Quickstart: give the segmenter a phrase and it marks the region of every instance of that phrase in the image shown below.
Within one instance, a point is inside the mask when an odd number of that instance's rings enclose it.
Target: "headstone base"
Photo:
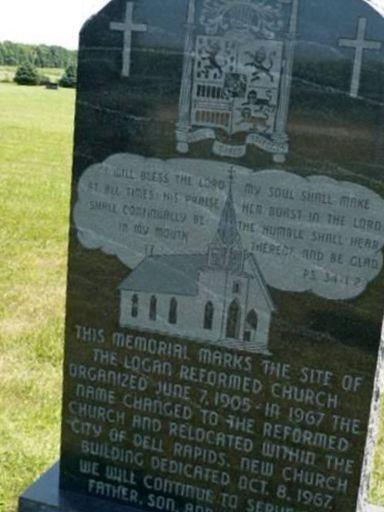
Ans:
[[[121,512],[141,512],[136,509],[128,506],[114,504],[105,500],[86,497],[80,494],[63,492],[59,490],[59,463],[56,463],[53,467],[44,474],[23,493],[19,499],[19,503],[18,512]]]
[[[88,512],[92,510],[94,512],[141,512],[137,509],[122,505],[117,505],[105,500],[90,498],[75,493],[59,492],[59,463],[57,463],[29,488],[25,492],[20,498],[18,512]],[[367,504],[364,512],[384,512],[384,507]]]

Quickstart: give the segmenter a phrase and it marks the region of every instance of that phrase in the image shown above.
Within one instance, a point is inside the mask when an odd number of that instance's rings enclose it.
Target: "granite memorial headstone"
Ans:
[[[59,489],[57,468],[20,499],[20,510],[151,510],[173,512],[360,512],[369,510],[367,503],[381,374],[380,334],[384,302],[383,246],[384,242],[384,16],[363,0],[113,0],[84,26],[80,42],[65,349],[63,418]],[[44,499],[46,480],[52,496]]]

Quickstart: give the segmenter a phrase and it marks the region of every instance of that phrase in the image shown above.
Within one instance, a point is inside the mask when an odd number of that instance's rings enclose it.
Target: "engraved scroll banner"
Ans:
[[[188,143],[194,143],[206,140],[214,140],[212,151],[216,155],[225,157],[240,158],[246,155],[247,149],[247,145],[252,145],[271,153],[283,153],[288,151],[286,142],[280,143],[271,141],[258,134],[251,134],[247,135],[245,144],[231,144],[225,143],[215,140],[216,135],[213,129],[207,128],[197,130],[188,134],[187,139]]]
[[[238,228],[244,248],[253,254],[268,285],[284,291],[304,292],[309,291],[327,299],[347,299],[359,296],[378,275],[383,265],[382,248],[384,244],[384,202],[379,195],[363,186],[347,182],[336,181],[326,176],[303,177],[286,172],[270,170],[256,172],[239,166],[233,166],[233,192]],[[100,249],[109,254],[115,255],[130,268],[136,267],[150,250],[157,254],[188,254],[204,251],[215,235],[220,215],[228,193],[228,164],[203,160],[179,159],[165,161],[127,154],[117,154],[89,168],[81,178],[74,215],[80,241],[87,248]]]

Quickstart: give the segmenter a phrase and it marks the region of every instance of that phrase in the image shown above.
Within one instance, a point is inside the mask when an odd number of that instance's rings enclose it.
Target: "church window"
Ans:
[[[137,296],[136,294],[132,296],[131,311],[131,315],[133,318],[137,318],[138,317],[139,301],[138,294]]]
[[[156,321],[157,317],[157,300],[156,296],[152,296],[150,302],[149,319],[152,321]]]
[[[214,307],[212,303],[213,302],[208,302],[205,307],[204,322],[204,329],[208,330],[212,330],[213,326],[214,311]]]
[[[238,251],[231,251],[230,255],[229,256],[229,266],[234,270],[239,270],[241,267],[242,257],[242,253]]]
[[[213,266],[219,266],[221,263],[221,255],[220,251],[213,251],[211,255],[211,262]]]
[[[172,298],[170,302],[169,315],[169,323],[174,325],[177,324],[177,310],[178,306],[177,302],[175,298]]]
[[[239,282],[234,282],[233,285],[233,293],[237,294],[240,293],[241,289],[241,286]]]

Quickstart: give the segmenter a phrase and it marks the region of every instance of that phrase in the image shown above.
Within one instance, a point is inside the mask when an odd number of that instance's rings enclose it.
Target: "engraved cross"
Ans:
[[[365,40],[367,24],[367,18],[360,17],[358,21],[357,35],[356,39],[351,39],[343,38],[339,40],[339,46],[353,48],[355,49],[355,54],[353,70],[351,84],[350,95],[355,98],[358,97],[360,86],[361,72],[364,53],[364,50],[380,50],[382,46],[381,42],[369,40]]]
[[[113,30],[122,31],[124,34],[123,61],[122,72],[122,76],[129,77],[130,73],[131,61],[132,37],[133,32],[147,32],[147,24],[138,24],[134,23],[133,18],[133,2],[127,2],[125,18],[124,22],[110,22],[110,29]]]

